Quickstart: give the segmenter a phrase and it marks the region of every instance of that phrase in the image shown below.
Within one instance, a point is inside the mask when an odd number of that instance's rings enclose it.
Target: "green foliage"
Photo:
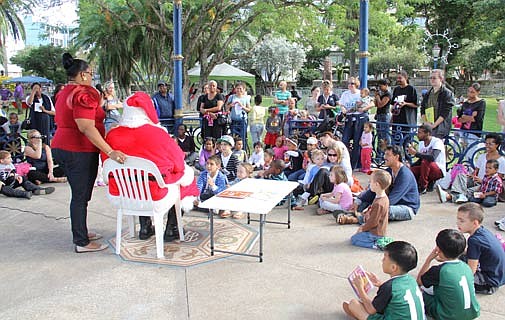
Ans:
[[[25,74],[40,76],[51,80],[55,83],[66,83],[66,74],[61,61],[63,53],[69,51],[66,49],[51,45],[45,45],[43,46],[26,48],[11,58],[11,62],[18,65],[23,69]]]
[[[313,69],[303,68],[298,71],[297,85],[301,87],[311,87],[313,83],[313,81],[321,78],[321,72],[317,70]]]
[[[18,12],[23,12],[31,13],[31,9],[33,4],[33,0],[13,0],[5,1],[0,1],[0,57],[5,71],[8,71],[7,67],[8,63],[7,58],[7,54],[5,44],[7,36],[10,35],[16,40],[25,39],[25,32],[23,23],[18,14]]]

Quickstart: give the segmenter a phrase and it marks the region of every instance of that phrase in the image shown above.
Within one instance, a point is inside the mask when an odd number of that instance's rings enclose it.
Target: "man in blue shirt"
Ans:
[[[389,209],[389,221],[398,221],[411,220],[416,214],[420,206],[420,199],[416,180],[411,170],[402,164],[402,150],[400,146],[395,145],[387,147],[384,155],[385,165],[389,168],[385,169],[392,175],[392,183],[388,194],[390,206]],[[355,206],[360,213],[374,202],[375,195],[372,191],[366,190],[359,195],[355,201]]]
[[[159,118],[161,119],[168,118],[174,118],[175,107],[174,100],[172,96],[168,91],[168,85],[163,81],[158,81],[158,89],[159,91],[152,96],[152,99]]]
[[[167,83],[163,81],[158,81],[158,92],[153,95],[152,98],[155,108],[161,124],[162,125],[167,128],[168,132],[174,133],[175,119],[174,121],[175,109],[175,105],[173,96],[168,92],[168,87]]]

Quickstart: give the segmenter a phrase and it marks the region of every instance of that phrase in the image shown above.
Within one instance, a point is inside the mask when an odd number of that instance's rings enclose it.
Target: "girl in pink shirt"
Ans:
[[[321,194],[319,201],[320,208],[316,211],[318,215],[322,215],[331,213],[332,211],[341,210],[349,210],[353,203],[352,193],[348,184],[347,183],[347,177],[344,169],[340,165],[336,165],[331,168],[330,174],[330,180],[334,185],[333,191],[330,193]]]
[[[371,168],[372,148],[372,143],[373,135],[372,137],[373,125],[369,122],[365,122],[363,132],[360,140],[361,152],[361,171],[365,173],[369,172]]]
[[[285,161],[284,157],[284,153],[288,150],[287,146],[284,143],[284,138],[283,136],[279,136],[278,138],[277,136],[275,143],[275,147],[273,147],[274,155],[275,153],[274,160],[281,160]]]

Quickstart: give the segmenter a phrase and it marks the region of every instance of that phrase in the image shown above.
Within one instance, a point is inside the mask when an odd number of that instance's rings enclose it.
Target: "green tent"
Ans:
[[[223,82],[223,88],[225,93],[229,91],[228,88],[228,81],[234,83],[238,81],[245,82],[251,87],[254,95],[255,89],[255,76],[242,70],[232,66],[226,63],[221,63],[223,64],[216,65],[207,79],[212,80]],[[198,65],[188,71],[188,73],[191,83],[195,83],[199,82],[200,76],[200,66]]]

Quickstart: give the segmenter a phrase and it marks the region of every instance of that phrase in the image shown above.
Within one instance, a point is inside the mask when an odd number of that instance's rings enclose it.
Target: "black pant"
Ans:
[[[36,183],[37,180],[41,182],[42,183],[46,183],[50,182],[48,175],[48,170],[30,170],[27,175],[28,180],[34,183]],[[53,173],[54,177],[64,177],[64,171],[61,167],[58,167],[54,168]]]
[[[308,190],[306,191],[308,192],[312,195],[319,195],[323,193],[327,193],[332,191],[334,186],[334,184],[330,182],[329,174],[329,170],[325,169],[326,168],[321,168],[316,174]]]
[[[351,163],[352,169],[356,169],[361,167],[360,159],[361,147],[359,144],[361,139],[362,131],[363,133],[364,124],[369,121],[368,114],[364,113],[365,114],[354,114],[346,116],[346,120],[344,130],[342,141],[348,147],[351,139],[353,142],[351,153]]]
[[[88,203],[91,199],[94,183],[97,175],[99,154],[94,152],[72,152],[60,149],[53,149],[53,154],[59,163],[63,165],[71,190],[70,214],[73,239],[73,243],[79,246],[85,246],[89,244],[87,224],[87,209]]]
[[[216,140],[220,138],[223,134],[223,126],[218,125],[217,123],[217,119],[213,120],[213,125],[211,126],[208,125],[208,121],[205,117],[203,120],[203,138],[212,137],[216,139]]]

